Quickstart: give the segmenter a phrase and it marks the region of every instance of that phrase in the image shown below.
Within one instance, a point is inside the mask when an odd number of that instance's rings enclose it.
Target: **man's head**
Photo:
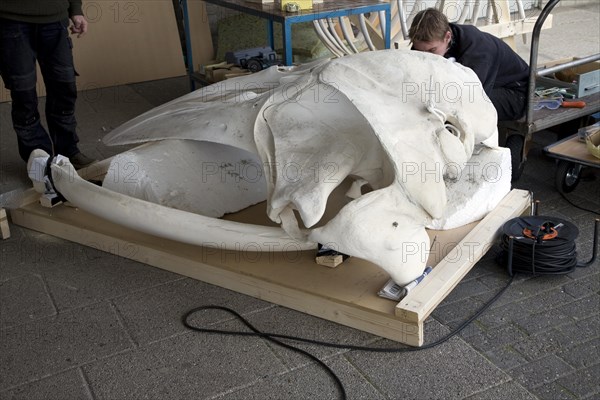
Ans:
[[[452,38],[449,22],[443,13],[433,8],[429,8],[419,12],[414,18],[409,31],[409,36],[413,45],[413,49],[420,51],[428,52],[443,56],[448,51]]]

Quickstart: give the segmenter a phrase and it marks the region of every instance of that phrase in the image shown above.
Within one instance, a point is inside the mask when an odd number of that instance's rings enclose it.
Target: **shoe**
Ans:
[[[87,156],[81,152],[80,152],[68,158],[70,161],[74,168],[78,170],[86,167],[97,161],[96,159],[93,159]]]

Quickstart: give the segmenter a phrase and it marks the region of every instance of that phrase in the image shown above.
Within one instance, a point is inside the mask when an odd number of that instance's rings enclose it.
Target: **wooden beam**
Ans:
[[[424,321],[437,306],[451,291],[471,269],[476,262],[484,255],[497,239],[499,230],[506,221],[521,215],[530,207],[531,199],[530,195],[527,191],[514,189],[506,195],[497,207],[469,232],[455,248],[451,250],[445,258],[435,266],[433,270],[424,281],[409,293],[397,306],[395,311],[396,315],[404,321],[412,323],[419,323]]]
[[[11,235],[6,212],[4,208],[0,208],[0,232],[2,240],[10,238]]]

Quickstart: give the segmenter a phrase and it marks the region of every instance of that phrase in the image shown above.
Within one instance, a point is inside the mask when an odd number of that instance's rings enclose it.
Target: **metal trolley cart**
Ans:
[[[580,181],[582,171],[584,167],[600,168],[600,159],[595,157],[587,150],[585,142],[579,139],[578,135],[576,134],[544,148],[545,154],[558,160],[558,164],[555,183],[557,188],[560,193],[568,193],[574,190]]]
[[[539,38],[544,22],[554,7],[558,4],[560,0],[551,0],[543,9],[535,24],[532,34],[529,65],[530,69],[528,93],[528,103],[526,116],[520,120],[503,122],[499,126],[502,137],[505,138],[504,145],[510,149],[512,160],[513,180],[518,179],[523,171],[527,153],[526,143],[531,140],[533,133],[546,129],[596,113],[600,110],[600,93],[597,86],[589,88],[590,95],[576,99],[584,101],[586,105],[582,108],[560,108],[555,110],[543,109],[534,111],[535,101],[535,91],[538,80],[551,74],[571,68],[585,65],[600,59],[600,53],[549,67],[541,68],[537,67],[538,58]]]

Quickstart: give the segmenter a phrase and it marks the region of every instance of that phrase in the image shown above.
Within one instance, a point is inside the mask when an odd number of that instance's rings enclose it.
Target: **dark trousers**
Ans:
[[[77,94],[75,79],[76,74],[73,63],[72,43],[68,33],[68,20],[44,24],[37,24],[0,19],[0,72],[6,88],[10,90],[12,102],[12,122],[18,138],[18,148],[21,158],[26,161],[33,150],[37,148],[42,149],[52,155],[61,154],[69,158],[79,152],[77,147],[78,139],[76,132],[75,105]],[[45,111],[48,131],[41,125],[36,88],[37,79],[36,68],[36,59],[40,66],[47,92]]]
[[[498,114],[498,121],[511,121],[519,119],[525,115],[527,99],[527,88],[522,86],[511,88],[503,87],[493,89],[489,96]]]

